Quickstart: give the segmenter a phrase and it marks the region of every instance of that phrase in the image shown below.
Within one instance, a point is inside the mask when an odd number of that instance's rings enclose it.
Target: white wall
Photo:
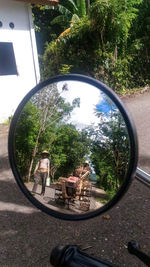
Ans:
[[[37,53],[34,33],[32,20],[31,11],[28,4],[22,3],[16,1],[10,0],[0,0],[0,21],[4,24],[0,29],[0,42],[11,42],[13,43],[18,75],[0,76],[0,122],[2,122],[10,116],[15,110],[19,103],[29,90],[30,90],[38,83],[39,79],[39,71]],[[13,22],[15,26],[13,30],[9,26],[9,22]]]

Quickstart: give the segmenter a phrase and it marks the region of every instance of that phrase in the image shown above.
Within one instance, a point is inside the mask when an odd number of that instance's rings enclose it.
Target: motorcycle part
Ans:
[[[70,74],[52,78],[39,84],[27,94],[18,107],[11,122],[8,142],[9,158],[10,164],[14,175],[19,186],[28,199],[38,208],[47,213],[58,218],[70,220],[88,219],[107,211],[120,199],[127,189],[131,181],[134,176],[137,165],[137,137],[134,124],[122,102],[112,90],[102,83],[94,79],[81,75]],[[51,184],[46,187],[45,195],[43,197],[47,173],[47,169],[43,169],[38,166],[38,174],[34,174],[35,166],[40,159],[42,150],[47,150],[49,154]],[[37,191],[32,193],[34,182],[36,182]],[[42,194],[40,194],[41,190],[41,184],[42,182]],[[45,175],[40,173],[45,171]]]

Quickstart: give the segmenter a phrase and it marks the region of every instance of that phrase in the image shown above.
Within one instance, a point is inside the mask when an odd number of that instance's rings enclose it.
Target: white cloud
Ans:
[[[101,91],[97,88],[89,84],[83,83],[85,82],[73,81],[69,81],[65,82],[60,82],[58,85],[57,83],[58,89],[60,92],[64,83],[67,83],[68,89],[68,91],[65,91],[60,95],[67,100],[65,101],[71,103],[72,105],[72,101],[76,98],[80,98],[80,108],[74,108],[73,113],[72,111],[71,117],[69,121],[70,122],[76,125],[77,127],[81,128],[88,127],[86,126],[93,124],[91,123],[97,124],[99,120],[94,113],[95,111],[96,105],[100,103],[102,99]]]

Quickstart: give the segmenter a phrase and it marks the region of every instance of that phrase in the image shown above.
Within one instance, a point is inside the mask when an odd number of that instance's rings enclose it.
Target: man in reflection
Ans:
[[[79,194],[81,194],[82,187],[84,182],[88,182],[88,178],[89,176],[92,172],[92,170],[90,166],[89,165],[88,161],[84,161],[86,162],[82,165],[81,165],[78,167],[77,168],[75,171],[75,176],[80,178],[79,190]]]
[[[34,193],[36,193],[37,189],[37,187],[40,181],[42,181],[42,186],[41,195],[43,195],[44,197],[45,192],[46,180],[48,176],[49,178],[50,162],[48,156],[49,158],[49,152],[45,150],[41,152],[41,158],[37,163],[34,171],[35,181],[32,191]]]
[[[74,176],[77,177],[81,178],[82,176],[83,169],[83,165],[81,165],[77,167],[75,171]]]
[[[84,178],[84,181],[88,181],[88,178],[89,176],[92,172],[92,170],[90,166],[89,165],[88,161],[84,161],[86,162],[82,165],[81,165],[78,167],[77,168],[75,171],[75,176],[81,178],[81,179]]]
[[[89,176],[92,172],[92,170],[90,166],[89,165],[88,161],[85,161],[84,165],[83,166],[82,177],[84,177],[84,181],[88,181],[88,178]]]

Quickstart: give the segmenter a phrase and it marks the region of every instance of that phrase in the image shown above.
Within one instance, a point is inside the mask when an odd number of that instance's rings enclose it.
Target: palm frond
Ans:
[[[71,26],[75,23],[80,20],[79,16],[77,14],[73,14],[71,21]]]
[[[72,13],[77,12],[78,9],[76,4],[75,1],[71,0],[59,0],[59,4],[62,5],[71,11]]]
[[[61,16],[58,16],[51,21],[51,25],[57,24],[61,24],[61,23],[66,21],[68,18],[68,17],[64,15],[59,15]]]
[[[50,6],[46,5],[46,7],[45,5],[43,9],[48,10],[53,10],[57,8],[53,6]]]
[[[58,36],[57,40],[62,37],[66,36],[70,31],[71,28],[69,28],[67,29]]]
[[[68,15],[72,14],[72,12],[64,6],[59,4],[58,6],[58,10],[61,14],[65,15],[69,16]]]

